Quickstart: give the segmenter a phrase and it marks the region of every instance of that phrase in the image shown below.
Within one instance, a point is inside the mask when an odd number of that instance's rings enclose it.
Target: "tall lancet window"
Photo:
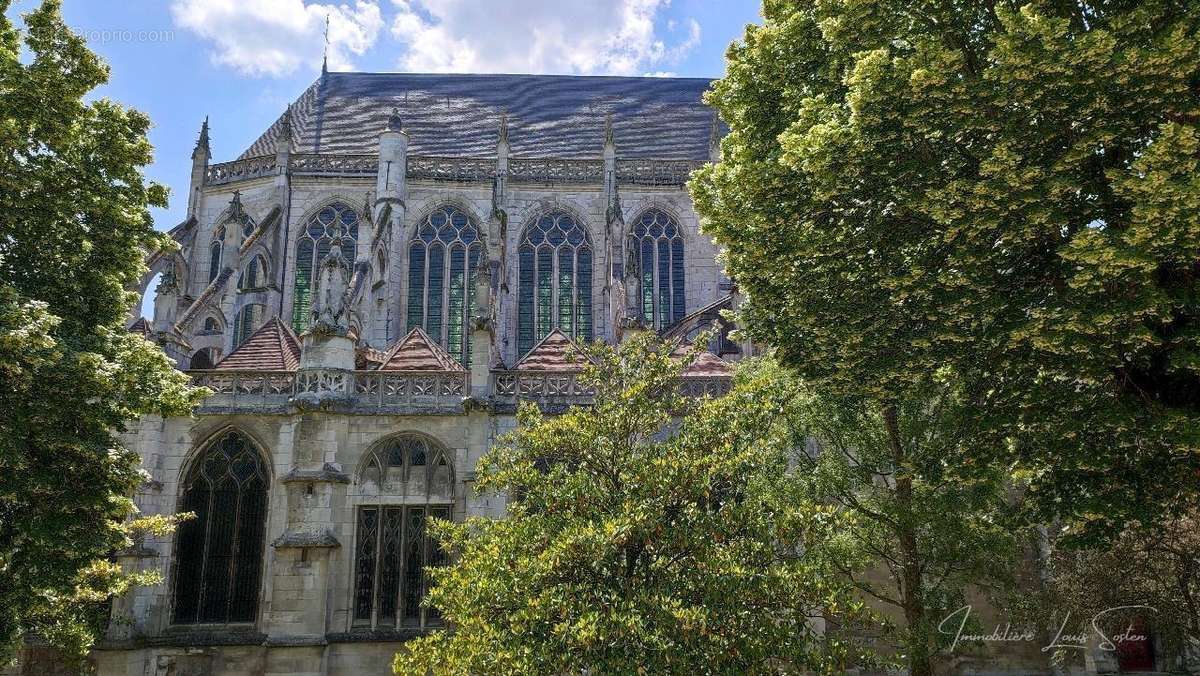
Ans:
[[[216,279],[221,271],[222,265],[223,242],[225,235],[225,231],[224,227],[219,227],[214,234],[214,238],[210,245],[210,258],[209,283]]]
[[[473,311],[475,273],[482,250],[479,228],[473,220],[460,210],[447,206],[433,212],[419,224],[409,248],[407,319],[408,331],[419,326],[461,363],[469,364],[471,355],[469,321]]]
[[[686,312],[685,295],[685,282],[684,247],[681,229],[674,219],[659,209],[650,209],[641,215],[632,227],[633,243],[637,251],[642,295],[641,299],[643,320],[649,325],[661,329],[683,318]]]
[[[518,251],[518,345],[521,355],[525,354],[556,327],[575,340],[588,341],[592,336],[592,277],[593,251],[587,232],[570,215],[552,212],[526,227]]]
[[[267,505],[268,477],[261,455],[245,437],[236,431],[228,431],[212,442],[196,459],[184,479],[178,512],[193,512],[197,517],[181,523],[177,530],[173,620],[177,624],[209,624],[250,623],[255,621],[259,594]]]
[[[355,210],[343,203],[333,203],[323,208],[308,220],[303,233],[297,242],[294,283],[293,306],[293,328],[298,332],[303,332],[308,328],[316,271],[321,261],[329,253],[335,230],[339,230],[343,239],[341,249],[347,260],[354,260],[360,218]]]

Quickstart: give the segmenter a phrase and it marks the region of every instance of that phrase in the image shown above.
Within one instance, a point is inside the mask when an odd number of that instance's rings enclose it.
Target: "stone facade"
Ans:
[[[144,514],[182,512],[186,483],[211,445],[233,431],[259,454],[267,483],[265,529],[253,621],[180,623],[174,609],[181,573],[179,536],[147,540],[119,556],[127,568],[161,570],[166,583],[115,600],[109,632],[94,654],[100,673],[128,675],[338,674],[385,673],[400,642],[425,628],[356,617],[356,554],[361,548],[361,508],[446,505],[453,519],[504,515],[504,497],[475,494],[472,485],[478,460],[513,424],[518,401],[532,400],[549,409],[586,401],[588,394],[554,355],[524,361],[518,345],[518,249],[525,227],[547,213],[568,214],[590,238],[592,338],[613,342],[647,322],[637,306],[643,290],[627,264],[630,224],[651,208],[667,215],[683,234],[683,301],[668,325],[654,326],[670,337],[686,339],[720,320],[716,311],[732,302],[730,286],[716,262],[717,247],[701,232],[684,184],[689,171],[709,158],[625,156],[611,114],[595,113],[592,157],[510,156],[520,120],[494,109],[490,156],[419,156],[419,132],[405,127],[402,109],[389,114],[386,123],[358,131],[375,139],[376,154],[337,154],[296,147],[311,132],[290,108],[274,127],[274,151],[221,164],[210,163],[207,120],[194,153],[188,219],[171,231],[181,250],[150,258],[151,274],[160,274],[153,319],[142,329],[213,393],[189,418],[144,417],[129,430],[125,442],[140,454],[150,478],[136,497]],[[419,226],[431,212],[449,207],[468,217],[481,232],[483,256],[474,279],[473,316],[466,326],[473,356],[468,366],[446,365],[445,343],[417,332],[416,361],[387,365],[411,328],[405,320],[410,295],[407,251]],[[350,207],[357,219],[357,243],[342,253],[348,262],[345,325],[316,329],[296,314],[298,241],[320,211],[334,203]],[[448,456],[450,484],[423,485],[414,471],[370,476],[371,458],[399,434],[417,435]],[[729,377],[710,363],[685,385],[697,393],[723,391]],[[254,284],[241,283],[256,257],[266,263]],[[538,350],[552,351],[571,341],[556,331]],[[730,357],[737,349],[717,339],[713,350]],[[312,309],[328,301],[317,287]],[[244,320],[243,310],[251,305],[263,308]]]

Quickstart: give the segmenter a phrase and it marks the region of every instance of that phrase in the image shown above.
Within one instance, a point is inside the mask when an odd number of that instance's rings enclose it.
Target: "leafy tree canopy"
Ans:
[[[854,555],[838,533],[843,523],[831,508],[806,499],[786,473],[790,451],[803,440],[779,421],[788,402],[777,380],[746,373],[730,396],[697,402],[678,395],[679,361],[644,335],[616,347],[594,346],[582,381],[596,389],[594,405],[550,417],[529,406],[519,412],[519,427],[481,461],[477,488],[509,495],[507,517],[437,524],[434,534],[457,555],[452,566],[437,570],[429,601],[453,628],[409,643],[395,660],[396,673],[605,673],[775,673],[782,663],[834,672],[849,648],[819,634],[822,617],[853,618],[860,609],[845,581],[833,574],[832,562]]]
[[[0,0],[0,664],[6,663],[22,634],[32,631],[81,652],[93,637],[79,603],[104,598],[130,581],[103,559],[129,542],[132,495],[142,479],[137,455],[120,447],[118,436],[126,422],[149,412],[187,414],[194,393],[158,347],[124,330],[136,294],[130,293],[145,270],[144,254],[167,243],[154,229],[148,208],[166,205],[166,189],[143,179],[142,168],[151,161],[147,117],[104,99],[86,103],[83,97],[107,80],[108,70],[62,22],[59,0],[47,0],[25,16],[25,29],[19,31],[6,17],[11,1]],[[157,531],[170,524],[148,524]]]
[[[728,270],[749,297],[744,316],[753,337],[778,347],[783,360],[827,392],[872,392],[882,401],[898,396],[946,364],[988,385],[988,397],[977,411],[980,425],[1002,430],[1015,442],[1009,458],[1046,510],[1109,531],[1127,519],[1150,520],[1196,496],[1196,481],[1163,481],[1163,477],[1194,477],[1200,466],[1200,170],[1200,5],[1170,0],[1058,1],[765,0],[763,26],[752,26],[728,54],[728,72],[708,96],[732,130],[722,143],[722,162],[699,172],[690,186],[709,233],[727,250]]]

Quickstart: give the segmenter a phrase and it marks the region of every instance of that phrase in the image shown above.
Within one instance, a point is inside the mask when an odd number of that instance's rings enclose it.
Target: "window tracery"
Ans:
[[[582,226],[568,214],[556,212],[541,217],[526,227],[518,249],[518,350],[523,356],[556,327],[577,341],[591,341],[593,327],[592,310],[592,277],[593,251],[588,234]]]
[[[253,622],[256,618],[261,574],[269,480],[260,454],[245,436],[235,431],[228,431],[211,443],[195,461],[182,485],[179,512],[195,512],[196,518],[182,522],[177,532],[173,619],[176,624],[220,624]]]

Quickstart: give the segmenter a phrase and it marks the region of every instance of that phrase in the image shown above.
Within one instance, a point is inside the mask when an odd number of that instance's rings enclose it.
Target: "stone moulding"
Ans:
[[[350,483],[350,476],[329,463],[325,463],[321,469],[305,470],[295,468],[279,480],[283,483]]]
[[[516,183],[555,184],[604,184],[604,161],[600,159],[533,158],[511,158],[508,164],[507,180]],[[408,156],[406,174],[409,179],[463,183],[489,183],[495,178],[497,162],[494,157],[464,157]],[[678,187],[685,185],[692,171],[704,165],[704,160],[616,159],[616,173],[618,182],[628,185]],[[373,177],[378,173],[378,155],[296,154],[290,155],[287,172],[298,176]],[[205,184],[211,186],[230,184],[277,174],[280,168],[275,156],[259,156],[210,165],[205,173]]]

